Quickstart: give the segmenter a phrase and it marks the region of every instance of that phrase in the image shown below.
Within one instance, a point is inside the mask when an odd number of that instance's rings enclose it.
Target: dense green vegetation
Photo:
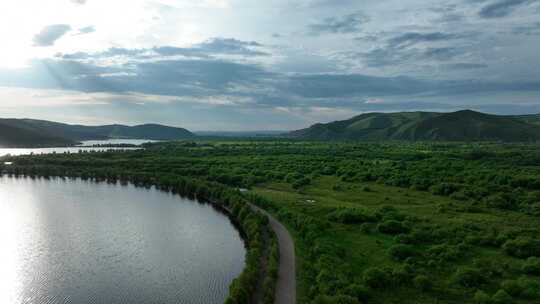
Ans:
[[[134,126],[115,125],[93,126],[71,125],[41,120],[23,119],[0,119],[0,147],[41,147],[64,146],[73,145],[80,141],[89,140],[101,140],[111,138],[128,138],[158,140],[174,140],[192,138],[194,134],[185,129],[153,124]]]
[[[235,206],[220,196],[210,196],[224,202],[241,219],[246,202],[252,202],[274,214],[287,226],[295,238],[298,262],[299,303],[536,303],[540,297],[540,146],[535,144],[385,143],[336,143],[245,140],[165,143],[151,144],[143,151],[47,155],[10,158],[15,164],[1,168],[6,174],[95,177],[105,180],[130,180],[137,184],[141,175],[154,183],[164,185],[159,180],[191,180],[195,182],[181,186],[195,189],[202,198],[221,189],[244,203],[244,207]],[[251,288],[234,288],[231,295],[244,299]],[[275,260],[265,267],[268,274],[273,274]],[[233,189],[248,188],[244,194]]]
[[[297,138],[305,139],[328,140],[400,140],[411,141],[426,140],[449,141],[490,141],[519,142],[536,141],[540,140],[539,115],[501,116],[485,114],[468,110],[451,113],[417,112],[385,113],[371,113],[363,114],[347,120],[334,122],[326,124],[317,124],[305,129],[292,132],[288,135]]]

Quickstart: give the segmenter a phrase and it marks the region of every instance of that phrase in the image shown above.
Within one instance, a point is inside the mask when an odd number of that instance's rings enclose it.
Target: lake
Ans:
[[[157,190],[78,180],[15,178],[0,176],[0,183],[0,290],[0,303],[108,303],[223,303],[227,296],[229,285],[243,270],[246,250],[239,233],[229,219],[210,205],[200,203]]]
[[[91,147],[95,145],[113,145],[124,144],[139,145],[150,142],[157,142],[153,140],[137,139],[110,139],[106,140],[101,140],[83,141],[80,146],[68,147],[35,148],[0,148],[0,157],[8,155],[15,156],[21,155],[40,154],[63,153],[77,153],[81,151],[89,152],[93,151],[95,152],[111,150],[132,150],[138,148],[127,148],[105,147]]]

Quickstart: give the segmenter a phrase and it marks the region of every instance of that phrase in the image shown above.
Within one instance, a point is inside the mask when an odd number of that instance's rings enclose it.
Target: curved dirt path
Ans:
[[[251,205],[252,208],[268,216],[270,225],[275,233],[276,233],[279,244],[280,254],[279,275],[276,288],[275,304],[296,304],[296,284],[295,251],[294,241],[286,228],[270,214],[257,206]]]

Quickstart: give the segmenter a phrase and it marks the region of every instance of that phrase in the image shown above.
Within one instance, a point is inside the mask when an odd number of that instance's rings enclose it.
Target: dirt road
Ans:
[[[286,228],[269,213],[251,204],[252,208],[268,216],[269,218],[270,225],[276,234],[279,244],[280,250],[280,254],[279,277],[277,283],[275,304],[296,304],[296,277],[295,248],[293,239]]]

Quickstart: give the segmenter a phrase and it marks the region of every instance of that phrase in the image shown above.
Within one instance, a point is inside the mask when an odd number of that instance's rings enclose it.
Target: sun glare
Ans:
[[[8,204],[9,200],[8,194],[9,190],[0,185],[0,239],[2,242],[2,250],[0,250],[0,261],[2,261],[0,280],[0,303],[17,303],[21,302],[20,296],[22,285],[19,273],[21,269],[20,253],[18,251],[19,244],[17,239],[20,235],[17,231],[17,223],[20,223],[20,219],[15,216]]]

